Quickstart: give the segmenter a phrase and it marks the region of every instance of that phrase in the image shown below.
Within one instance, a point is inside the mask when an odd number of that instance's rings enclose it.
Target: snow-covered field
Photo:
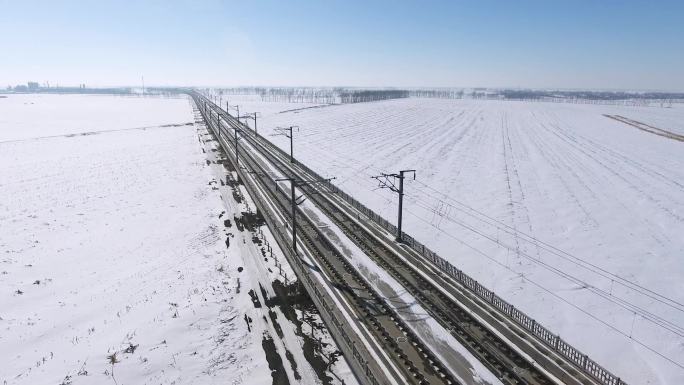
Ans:
[[[684,145],[607,118],[602,114],[615,114],[678,133],[684,126],[684,106],[677,104],[670,108],[463,100],[405,99],[352,105],[337,105],[279,113],[273,108],[259,121],[259,132],[265,136],[276,126],[298,125],[301,129],[295,134],[294,151],[297,158],[323,174],[338,177],[335,183],[387,218],[396,221],[396,195],[378,187],[371,176],[403,169],[417,169],[417,180],[406,180],[405,230],[599,362],[632,384],[684,384],[684,230]],[[288,138],[269,138],[289,152]],[[253,110],[268,109],[269,103],[255,104]]]
[[[221,184],[227,171],[207,157],[217,155],[203,139],[206,129],[196,122],[190,102],[185,97],[171,99],[73,95],[13,95],[0,99],[0,380],[3,384],[207,384],[211,383],[250,384],[272,383],[272,375],[290,383],[354,383],[344,360],[336,356],[329,337],[311,312],[306,321],[318,329],[315,336],[324,341],[327,358],[337,362],[328,366],[303,330],[301,309],[279,305],[271,283],[279,271],[273,254],[261,255],[269,232],[244,229],[238,224],[250,204],[239,192],[240,187]]]
[[[319,373],[301,352],[312,341],[302,334],[302,310],[273,305],[274,289],[269,283],[290,271],[271,255],[261,258],[268,231],[255,233],[236,227],[250,206],[239,185],[223,183],[226,173],[196,119],[187,99],[68,95],[11,95],[0,100],[0,380],[8,384],[103,383],[270,383],[271,369],[295,383],[317,382]],[[260,102],[256,96],[228,96],[230,104],[240,104],[240,113],[260,111],[259,132],[266,136],[277,126],[296,125],[294,155],[323,174],[337,177],[336,183],[393,222],[396,217],[396,195],[378,187],[371,176],[408,168],[417,168],[417,179],[406,181],[405,230],[632,384],[684,384],[684,262],[684,145],[602,116],[612,113],[680,134],[684,128],[684,107],[632,107],[462,100],[412,99],[337,106]],[[344,361],[337,361],[330,383],[353,382]],[[288,151],[285,137],[268,137]]]
[[[615,109],[616,113],[622,113],[622,116],[668,131],[681,135],[684,135],[684,115],[683,111],[684,107],[680,104],[674,104],[672,108],[629,108]]]
[[[17,94],[0,99],[0,141],[5,141],[56,135],[79,134],[89,132],[139,128],[192,122],[192,118],[185,99],[152,97],[96,95]]]

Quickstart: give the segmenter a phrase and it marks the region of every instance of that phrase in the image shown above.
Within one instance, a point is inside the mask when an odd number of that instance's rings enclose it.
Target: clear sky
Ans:
[[[289,86],[507,87],[684,90],[684,1],[576,0],[474,0],[470,1],[390,0],[192,0],[91,0],[70,1],[0,0],[0,86],[36,81],[64,85],[85,83],[89,86],[138,85],[143,74],[148,85]]]

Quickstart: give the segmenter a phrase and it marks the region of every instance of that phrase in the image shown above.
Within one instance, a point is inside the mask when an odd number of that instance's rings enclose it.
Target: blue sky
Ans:
[[[569,1],[492,1],[310,0],[234,1],[230,0],[66,1],[0,0],[0,85],[23,83],[30,80],[65,85],[84,83],[91,86],[137,85],[144,74],[147,85],[220,85],[459,87],[509,87],[684,90],[684,1],[575,0]]]

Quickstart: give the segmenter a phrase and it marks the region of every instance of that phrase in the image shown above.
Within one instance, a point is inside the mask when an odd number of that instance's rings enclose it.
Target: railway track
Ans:
[[[358,319],[379,343],[383,350],[389,353],[395,368],[402,374],[400,383],[415,384],[455,384],[459,383],[420,340],[411,331],[398,314],[385,304],[383,300],[338,250],[321,234],[320,230],[303,215],[303,219],[298,225],[298,240],[316,261],[316,267],[337,290],[355,310]],[[261,191],[269,193],[269,200],[279,208],[282,213],[288,213],[291,207],[288,196],[277,185],[273,178],[268,177],[269,172],[261,165],[256,157],[246,151],[240,153],[240,161],[250,173],[257,175],[253,180],[260,184]],[[220,132],[219,138],[230,138],[226,129],[205,116],[205,120],[215,132]],[[229,156],[234,153],[234,144],[229,140],[222,140],[220,144],[225,147]]]
[[[472,296],[443,274],[410,250],[390,241],[386,233],[370,224],[364,222],[361,214],[340,198],[335,198],[335,186],[324,184],[313,186],[304,186],[300,188],[317,208],[330,218],[344,233],[352,241],[377,264],[388,272],[422,305],[424,309],[447,330],[505,384],[537,384],[542,385],[559,383],[578,384],[600,384],[541,344],[532,336],[526,336],[526,332],[496,315],[494,310]],[[303,180],[315,180],[314,176],[296,162],[290,164],[288,156],[267,141],[257,136],[213,103],[209,102],[213,109],[233,128],[238,127],[243,131],[242,138],[284,176],[299,178]],[[472,310],[479,307],[479,313]]]

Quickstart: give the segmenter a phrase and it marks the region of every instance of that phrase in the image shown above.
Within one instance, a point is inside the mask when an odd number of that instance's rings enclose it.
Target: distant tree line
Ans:
[[[221,95],[225,94],[232,95],[252,95],[259,94],[261,89],[265,89],[262,87],[234,87],[230,88],[220,88],[213,90],[214,92]],[[208,88],[203,91],[211,92],[212,90]]]
[[[49,85],[43,86],[36,82],[29,82],[25,85],[21,84],[13,87],[11,85],[7,87],[7,92],[22,93],[63,93],[96,94],[132,94],[132,89],[127,87],[121,88],[86,88],[85,84],[80,84],[76,87],[64,87],[54,86],[50,87]]]
[[[237,87],[235,88],[225,88],[213,90],[208,89],[205,91],[220,95],[259,95],[262,101],[273,102],[324,104],[355,103],[382,100],[410,97],[410,93],[406,90],[384,89],[376,89],[372,90],[362,89],[343,88],[339,87],[333,88],[321,88],[305,87],[301,88],[291,87]]]
[[[291,103],[301,103],[324,104],[334,104],[339,102],[338,89],[295,88],[269,88],[260,90],[259,94],[262,101],[286,102]]]
[[[660,92],[636,92],[614,91],[554,91],[532,90],[502,90],[499,97],[504,100],[529,101],[539,101],[560,103],[583,104],[617,105],[634,106],[649,106],[654,104],[664,107],[670,107],[674,103],[680,103],[684,102],[684,93]]]
[[[224,88],[212,90],[206,89],[205,91],[221,95],[258,95],[262,101],[271,102],[303,103],[322,104],[332,104],[339,103],[339,93],[338,89],[328,88],[310,88],[306,87],[302,88],[290,87],[235,87],[231,88]]]
[[[660,92],[635,92],[613,91],[555,91],[533,90],[503,90],[499,93],[506,99],[575,99],[601,101],[610,101],[633,100],[639,99],[648,100],[661,100],[684,99],[684,93]]]
[[[409,98],[409,91],[405,90],[356,90],[358,91],[342,92],[340,95],[340,103],[353,103],[368,102],[382,100],[405,98]]]
[[[428,98],[456,99],[462,99],[464,96],[464,90],[460,89],[418,89],[414,90],[410,90],[409,93],[411,97]]]
[[[591,91],[569,90],[544,90],[522,89],[488,89],[484,88],[458,89],[437,88],[435,89],[413,89],[409,91],[411,97],[457,99],[509,100],[514,101],[539,101],[563,103],[617,105],[639,106],[658,105],[665,107],[670,106],[674,103],[684,103],[684,93],[664,92],[639,92],[617,91]]]

